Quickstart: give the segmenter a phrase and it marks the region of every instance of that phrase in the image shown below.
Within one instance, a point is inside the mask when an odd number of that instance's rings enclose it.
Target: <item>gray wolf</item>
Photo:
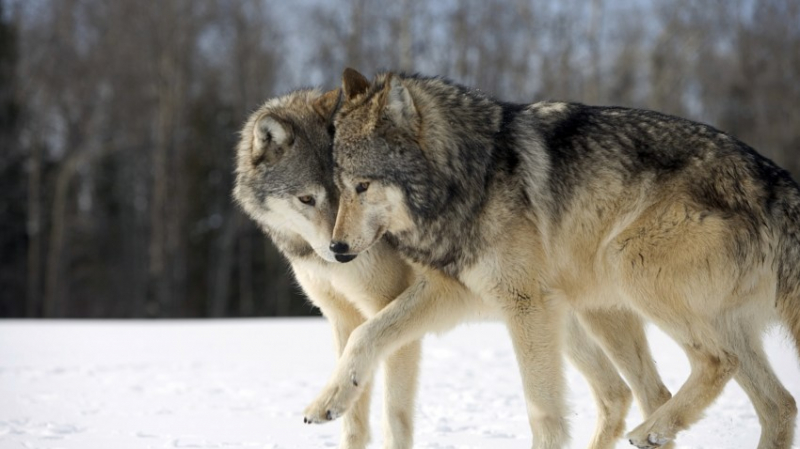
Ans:
[[[344,101],[335,118],[334,167],[341,198],[332,242],[341,255],[356,256],[386,238],[423,274],[395,302],[405,304],[405,313],[414,316],[414,329],[404,330],[406,315],[372,318],[361,328],[392,329],[395,345],[418,335],[418,327],[437,320],[422,313],[439,299],[441,278],[454,277],[476,296],[501,311],[516,349],[536,448],[563,448],[568,438],[560,350],[564,346],[562,322],[567,311],[628,311],[650,320],[679,342],[691,362],[692,373],[677,393],[626,435],[640,449],[669,446],[679,432],[694,423],[732,377],[750,396],[762,426],[759,449],[791,447],[797,411],[795,401],[772,372],[760,343],[764,328],[774,320],[786,326],[797,343],[800,338],[800,190],[789,174],[734,137],[706,125],[650,111],[555,102],[528,104],[505,103],[443,79],[385,73],[370,82],[349,68],[343,78]],[[368,352],[347,346],[328,387],[315,403],[346,407],[351,400],[348,380],[370,372],[376,347]]]
[[[338,91],[301,90],[268,101],[250,116],[243,129],[237,150],[235,200],[260,225],[290,262],[296,278],[313,304],[320,308],[333,327],[335,344],[340,354],[349,340],[366,349],[380,345],[386,357],[384,448],[411,448],[413,441],[413,411],[420,346],[417,339],[406,339],[406,343],[397,345],[391,328],[377,334],[361,324],[371,317],[404,317],[410,320],[404,323],[420,336],[428,329],[445,330],[467,319],[491,318],[496,313],[455,280],[443,277],[439,282],[443,295],[424,312],[439,317],[435,325],[415,324],[402,303],[393,300],[415,281],[414,266],[404,261],[388,239],[379,239],[355,259],[335,254],[329,247],[340,195],[333,182],[332,138],[332,116],[339,98]],[[617,372],[615,363],[630,381],[634,396],[645,414],[649,414],[670,397],[657,373],[644,337],[641,321],[632,313],[571,314],[566,337],[570,343],[568,354],[589,381],[598,405],[598,422],[593,445],[597,447],[610,447],[624,429],[624,421],[631,399],[631,391]],[[340,448],[365,448],[369,439],[368,411],[371,375],[362,375],[356,380],[358,395],[345,415],[343,409],[326,408],[321,417],[306,413],[306,422],[320,422],[344,415]],[[606,356],[603,348],[607,348],[614,362]],[[589,336],[597,335],[598,344]]]
[[[250,116],[243,128],[236,152],[236,179],[233,196],[242,209],[260,226],[290,263],[296,279],[312,303],[321,310],[332,326],[336,349],[340,354],[352,331],[369,317],[375,315],[408,286],[413,273],[386,242],[378,242],[364,254],[365,258],[346,265],[337,262],[329,244],[338,204],[338,192],[333,183],[331,151],[332,137],[332,115],[339,98],[339,90],[323,93],[315,89],[303,89],[268,101]],[[387,448],[411,448],[413,411],[420,345],[417,340],[396,349],[386,362],[385,431]],[[364,393],[344,417],[339,448],[364,449],[370,440],[369,428],[370,380],[363,382]]]

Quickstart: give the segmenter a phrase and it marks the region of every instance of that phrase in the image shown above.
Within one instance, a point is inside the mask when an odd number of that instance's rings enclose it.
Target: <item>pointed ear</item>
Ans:
[[[343,73],[343,80],[342,89],[345,100],[351,100],[356,96],[365,93],[369,87],[370,83],[363,75],[354,69],[347,67]]]
[[[283,154],[285,150],[293,142],[293,136],[291,128],[286,124],[270,116],[264,116],[255,123],[253,134],[253,141],[251,159],[254,165],[258,165],[261,161],[266,160],[267,164],[271,165],[277,162]]]
[[[326,122],[331,122],[334,114],[338,109],[341,97],[341,89],[334,89],[323,94],[312,103],[312,106],[316,113]]]
[[[416,122],[417,115],[417,111],[410,93],[399,77],[392,75],[389,80],[386,94],[385,105],[387,114],[395,123],[400,124],[411,125]]]

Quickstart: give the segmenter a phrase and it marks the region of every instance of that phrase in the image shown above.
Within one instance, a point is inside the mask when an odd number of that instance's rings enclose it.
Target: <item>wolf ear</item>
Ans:
[[[414,123],[417,116],[417,111],[412,97],[400,78],[396,76],[391,76],[388,85],[388,91],[386,94],[385,106],[387,114],[395,123],[400,124],[410,125]]]
[[[340,102],[341,96],[341,89],[334,89],[323,94],[312,103],[312,106],[315,111],[321,118],[327,122],[331,122]]]
[[[268,165],[276,163],[284,153],[286,147],[292,143],[293,139],[291,128],[287,125],[270,116],[264,116],[255,123],[251,158],[254,165],[258,164],[265,159]]]
[[[356,96],[365,93],[369,87],[369,80],[360,73],[354,69],[347,67],[343,73],[343,79],[342,90],[346,100],[351,100]]]

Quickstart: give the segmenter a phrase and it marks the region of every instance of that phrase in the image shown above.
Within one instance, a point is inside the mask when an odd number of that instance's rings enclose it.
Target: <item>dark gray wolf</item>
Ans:
[[[407,337],[404,344],[396,344],[391,328],[375,336],[368,326],[357,327],[369,317],[409,317],[403,303],[392,302],[415,280],[414,267],[403,260],[388,240],[379,240],[350,263],[342,264],[334,260],[349,261],[353,256],[337,255],[329,248],[340,194],[333,184],[332,135],[332,115],[339,98],[338,90],[323,94],[315,90],[301,90],[269,101],[251,115],[243,129],[237,151],[235,198],[245,211],[260,225],[290,262],[297,280],[311,301],[320,308],[333,327],[336,345],[340,354],[348,341],[357,342],[356,347],[380,347],[388,357],[385,372],[385,448],[411,448],[413,443],[413,411],[419,355],[419,342]],[[588,379],[598,403],[598,422],[594,443],[598,447],[610,447],[624,429],[624,421],[631,399],[631,392],[603,351],[583,329],[588,328],[595,334],[628,379],[644,413],[648,415],[671,396],[659,378],[645,341],[641,321],[633,314],[613,313],[581,314],[571,316],[567,335],[570,349],[568,353]],[[435,325],[426,324],[418,330],[445,330],[464,320],[491,317],[498,312],[473,296],[462,284],[443,276],[438,282],[443,294],[424,314],[440,316]],[[359,396],[344,417],[340,449],[363,449],[369,441],[368,408],[371,375],[362,374],[357,381]],[[344,409],[326,408],[322,417],[307,413],[307,422],[329,420],[344,414]]]
[[[764,355],[761,341],[763,330],[773,320],[786,325],[797,343],[800,336],[800,190],[789,174],[737,139],[712,127],[650,111],[549,102],[528,105],[504,103],[443,79],[385,73],[370,82],[353,70],[346,70],[343,83],[345,100],[335,118],[335,179],[341,193],[332,246],[340,255],[355,256],[387,237],[422,274],[395,303],[403,303],[406,315],[373,318],[361,326],[376,332],[391,328],[395,345],[418,336],[420,327],[433,326],[438,317],[421,313],[439,300],[441,279],[450,275],[461,282],[478,298],[497,307],[506,321],[519,360],[536,448],[563,448],[568,438],[561,359],[564,311],[630,310],[652,321],[681,344],[691,363],[692,373],[680,390],[627,435],[631,443],[643,449],[665,446],[696,420],[733,377],[750,396],[762,425],[759,449],[791,447],[797,411],[794,399],[778,381]],[[312,407],[346,407],[351,401],[352,379],[370,371],[381,349],[373,347],[368,351],[348,345],[329,385]],[[413,326],[406,326],[406,316],[413,316]]]

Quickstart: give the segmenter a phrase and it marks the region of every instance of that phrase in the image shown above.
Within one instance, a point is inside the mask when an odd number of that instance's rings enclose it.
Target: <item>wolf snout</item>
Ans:
[[[338,241],[332,241],[330,245],[330,249],[333,253],[338,254],[345,254],[349,252],[349,246],[346,242]]]
[[[349,246],[346,242],[336,241],[332,241],[330,245],[330,250],[334,253],[334,257],[338,262],[345,263],[352,261],[357,255],[347,254],[350,250]]]

